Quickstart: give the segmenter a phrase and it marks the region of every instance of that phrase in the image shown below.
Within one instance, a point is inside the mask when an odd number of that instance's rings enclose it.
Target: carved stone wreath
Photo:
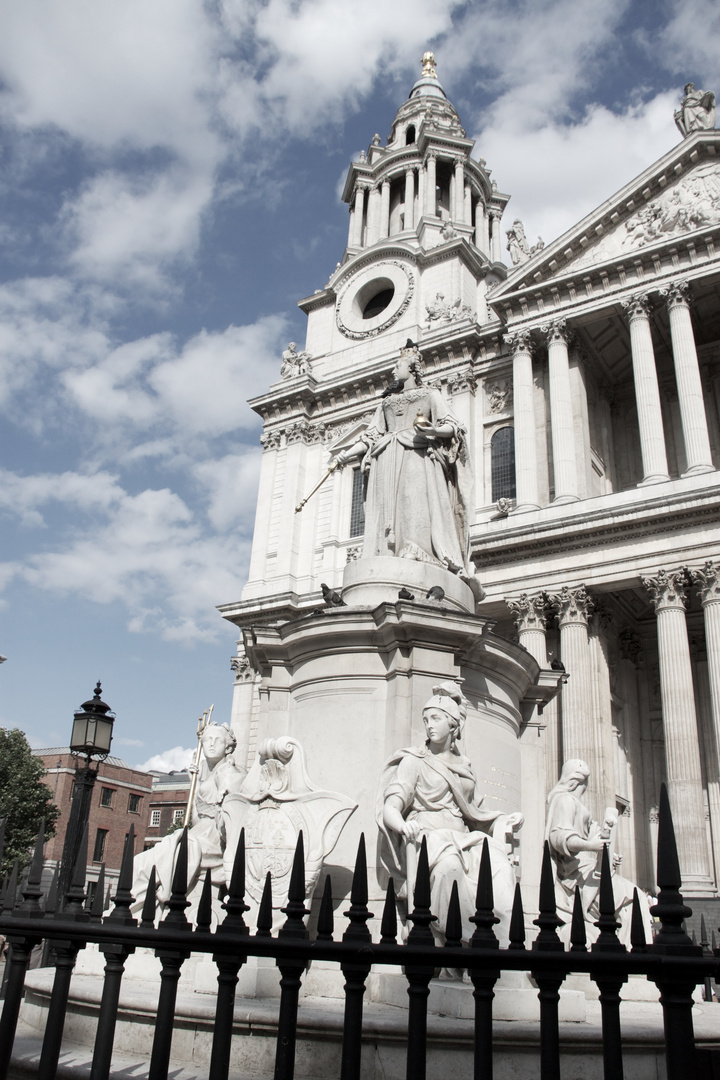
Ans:
[[[392,301],[388,308],[389,313],[386,319],[378,316],[382,321],[363,330],[347,326],[349,299],[354,297],[365,282],[366,274],[354,275],[338,297],[335,311],[336,325],[343,335],[354,340],[364,340],[382,333],[397,322],[408,308],[414,294],[415,280],[412,272],[401,260],[385,260],[372,266],[372,276],[367,275],[370,282],[373,276],[382,277],[387,268],[398,268],[406,278],[402,301],[396,306]],[[397,292],[402,283],[396,280],[395,287]],[[397,271],[394,276],[398,279]]]

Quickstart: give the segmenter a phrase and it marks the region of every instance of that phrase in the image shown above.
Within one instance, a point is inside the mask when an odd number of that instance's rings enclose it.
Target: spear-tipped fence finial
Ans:
[[[32,861],[30,866],[27,881],[23,893],[23,900],[19,906],[19,910],[26,916],[42,917],[44,913],[41,902],[43,897],[42,882],[42,875],[44,859],[45,820],[43,816],[37,838]]]
[[[261,937],[272,937],[273,913],[272,880],[269,870],[266,876],[258,911],[256,936]]]
[[[641,907],[641,903],[637,887],[633,891],[633,897],[630,934],[631,947],[633,952],[645,952],[647,948],[646,932]]]
[[[208,866],[206,872],[200,899],[198,905],[196,920],[196,929],[199,931],[209,931],[212,923],[212,870]]]
[[[692,943],[683,926],[684,920],[692,915],[692,911],[684,902],[680,889],[682,881],[671,810],[667,788],[663,782],[660,790],[657,856],[657,875],[658,893],[657,902],[651,910],[651,914],[660,920],[661,927],[655,938],[652,948],[659,951],[664,951],[678,947],[683,950],[692,947]]]
[[[132,915],[131,909],[134,899],[131,891],[132,887],[134,859],[135,837],[134,823],[131,823],[124,847],[120,871],[114,897],[114,907],[108,917],[108,921],[125,925],[136,925],[137,921]]]
[[[499,948],[499,943],[492,927],[500,921],[494,914],[494,898],[489,847],[487,837],[483,843],[476,895],[476,910],[470,921],[474,923],[476,928],[471,939],[471,945],[475,947],[490,948]]]
[[[239,933],[248,934],[249,930],[243,918],[245,912],[249,910],[249,906],[245,902],[245,871],[246,867],[245,846],[245,831],[242,827],[235,854],[228,893],[223,904],[226,914],[221,925],[225,932],[232,930]]]
[[[279,937],[307,937],[307,930],[303,919],[310,913],[305,907],[305,878],[303,834],[302,829],[298,835],[289,884],[287,905],[280,910],[288,917],[279,931]]]
[[[372,916],[367,907],[368,893],[366,848],[364,834],[362,833],[359,841],[351,889],[351,908],[343,914],[350,922],[343,935],[343,940],[370,941],[371,936],[366,924]]]
[[[599,936],[592,946],[592,951],[626,951],[624,946],[617,937],[617,930],[620,925],[615,916],[615,905],[611,871],[609,859],[608,844],[604,844],[601,856],[601,867],[599,897],[599,917],[595,924],[599,931]]]
[[[157,902],[156,897],[157,889],[156,868],[153,864],[151,871],[142,908],[140,927],[143,929],[148,929],[155,926],[156,906]]]
[[[190,925],[184,912],[189,905],[187,898],[188,844],[188,829],[184,827],[178,844],[176,860],[172,881],[170,898],[167,903],[168,913],[162,922],[180,928],[189,929]]]
[[[585,922],[585,914],[582,902],[582,890],[579,883],[575,891],[570,933],[571,951],[576,952],[587,952],[587,936]]]
[[[525,920],[520,883],[516,881],[509,930],[509,950],[520,950],[525,949],[525,940],[526,936],[525,927]]]
[[[423,836],[417,863],[417,869],[414,892],[414,909],[407,917],[413,924],[408,936],[408,942],[412,944],[422,944],[431,945],[435,943],[430,925],[438,919],[430,910],[431,896],[430,874],[427,847],[427,838]]]
[[[325,880],[318,917],[316,936],[316,941],[332,941],[334,929],[334,917],[332,901],[332,884],[331,877],[328,873]]]
[[[456,947],[461,947],[462,941],[462,915],[460,905],[457,880],[453,880],[448,908],[445,931],[445,946],[449,948]]]
[[[92,894],[89,913],[92,922],[100,923],[102,919],[104,907],[105,887],[105,878],[106,876],[105,863],[102,861],[97,882]]]
[[[396,943],[397,937],[397,914],[395,894],[394,879],[389,877],[381,922],[381,944],[392,944]]]
[[[563,944],[557,933],[557,927],[563,924],[557,914],[555,895],[555,888],[552,861],[548,841],[545,840],[539,894],[539,915],[533,924],[539,927],[539,932],[532,946],[533,950],[552,950],[563,951]]]

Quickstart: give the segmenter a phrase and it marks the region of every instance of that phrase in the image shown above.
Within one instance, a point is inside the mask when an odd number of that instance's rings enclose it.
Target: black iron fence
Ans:
[[[298,838],[283,925],[273,936],[271,879],[267,876],[254,934],[246,925],[244,836],[240,840],[221,924],[211,932],[211,881],[207,873],[194,927],[186,918],[187,842],[181,841],[166,916],[155,926],[155,886],[153,874],[139,924],[130,911],[134,836],[129,837],[111,913],[103,917],[102,887],[88,910],[85,882],[86,834],[61,912],[54,912],[41,887],[43,839],[40,835],[21,900],[16,900],[17,879],[6,882],[0,928],[10,945],[0,1030],[0,1080],[8,1075],[31,953],[43,940],[50,943],[55,971],[37,1074],[39,1080],[52,1080],[56,1076],[74,966],[79,951],[94,941],[106,959],[90,1080],[106,1080],[110,1075],[121,982],[127,957],[139,947],[152,949],[161,962],[160,986],[148,1080],[166,1080],[170,1064],[178,982],[183,964],[193,952],[211,955],[219,974],[209,1073],[210,1080],[228,1080],[233,1035],[233,1017],[238,973],[249,956],[274,959],[280,972],[280,994],[274,1075],[277,1080],[293,1080],[298,1006],[303,975],[313,959],[336,963],[346,978],[340,1080],[360,1080],[362,1061],[363,1004],[366,983],[373,965],[391,965],[402,971],[407,982],[407,1080],[424,1080],[426,1073],[427,1010],[430,983],[438,968],[466,969],[474,989],[474,1080],[491,1080],[493,1073],[493,1001],[495,984],[503,971],[530,971],[537,985],[540,1004],[539,1074],[545,1080],[560,1080],[559,991],[568,973],[586,973],[597,984],[601,1009],[604,1074],[606,1080],[620,1080],[624,1074],[620,991],[631,974],[644,976],[658,986],[663,1014],[668,1080],[714,1076],[714,1062],[696,1052],[692,1015],[694,987],[718,976],[720,957],[691,942],[682,925],[690,913],[680,893],[680,872],[667,792],[662,788],[658,852],[658,901],[652,912],[660,926],[653,942],[646,942],[638,894],[634,899],[630,950],[619,942],[607,848],[603,851],[597,940],[588,948],[578,889],[568,950],[559,939],[551,859],[546,845],[541,878],[537,935],[528,949],[520,890],[516,889],[508,948],[500,949],[494,931],[493,896],[489,852],[485,845],[477,889],[474,933],[468,947],[461,944],[461,916],[455,886],[448,913],[444,946],[437,946],[433,939],[428,860],[424,842],[419,858],[409,936],[398,944],[398,921],[392,880],[385,899],[379,941],[373,941],[367,923],[369,919],[365,845],[361,836],[352,884],[351,903],[341,937],[335,934],[331,881],[326,879],[314,940],[309,938],[306,921],[303,840]]]

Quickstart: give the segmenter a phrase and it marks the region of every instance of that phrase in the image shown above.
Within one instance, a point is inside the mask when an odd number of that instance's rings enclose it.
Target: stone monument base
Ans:
[[[369,558],[362,558],[347,564],[343,577],[342,598],[348,606],[373,608],[382,603],[393,603],[397,601],[399,590],[404,588],[413,594],[417,602],[425,602],[438,605],[439,601],[427,600],[426,595],[432,587],[439,586],[446,594],[440,603],[446,607],[475,614],[476,602],[472,589],[457,575],[435,564],[391,557],[376,556]]]
[[[322,1080],[339,1075],[344,1002],[302,995],[298,1015],[295,1076],[300,1080]],[[230,1071],[233,1080],[272,1080],[279,1002],[236,998]],[[159,983],[134,981],[121,989],[114,1049],[113,1075],[139,1075],[147,1070],[151,1050]],[[406,1080],[407,1008],[367,1001],[364,1011],[361,1080]],[[171,1069],[174,1080],[199,1080],[207,1075],[215,1016],[214,997],[179,991],[172,1045]],[[103,981],[93,976],[76,975],[72,978],[59,1075],[62,1080],[88,1080]],[[624,1059],[627,1075],[644,1080],[664,1075],[664,1037],[661,1007],[656,1003],[628,1003],[621,1008]],[[473,1075],[473,1020],[430,1013],[428,1019],[427,1080],[469,1080]],[[493,1026],[494,1072],[496,1080],[540,1078],[540,1030],[537,1021],[496,1019]],[[13,1076],[36,1074],[55,969],[38,969],[28,973],[20,1027],[13,1054]],[[582,1076],[583,1080],[603,1080],[600,1003],[589,1001],[584,1021],[560,1022],[561,1071],[564,1076]],[[717,1004],[696,1004],[692,1013],[697,1045],[716,1050],[720,1045]]]

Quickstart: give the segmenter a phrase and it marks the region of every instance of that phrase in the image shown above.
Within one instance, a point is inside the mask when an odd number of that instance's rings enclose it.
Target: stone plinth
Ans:
[[[452,609],[474,613],[476,605],[473,593],[469,586],[456,575],[439,566],[431,564],[386,556],[378,556],[351,562],[345,568],[343,579],[342,598],[350,606],[376,607],[380,603],[394,603],[398,598],[398,591],[403,588],[414,594],[416,601],[425,601],[427,592],[434,586],[442,588],[445,594],[442,604]]]

